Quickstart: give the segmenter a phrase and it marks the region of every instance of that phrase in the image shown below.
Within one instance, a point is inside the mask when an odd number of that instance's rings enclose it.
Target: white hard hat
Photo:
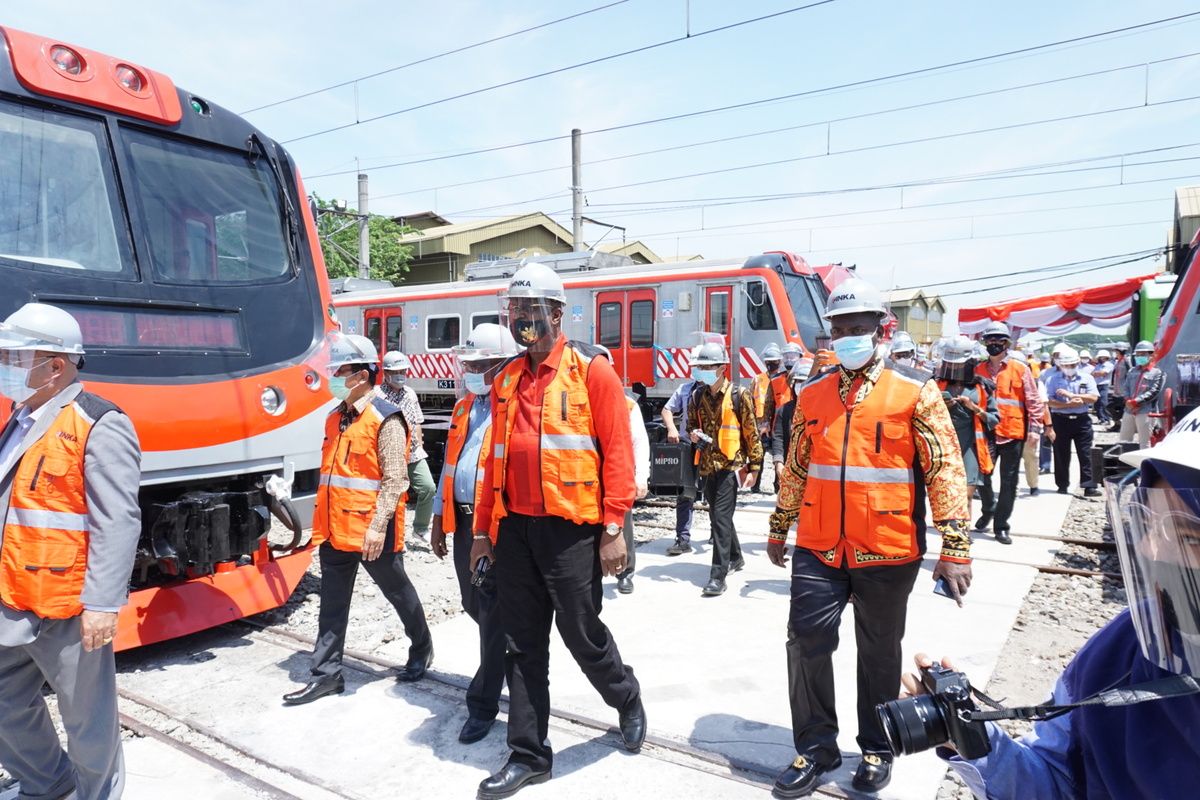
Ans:
[[[1060,354],[1067,349],[1071,349],[1070,345],[1065,342],[1060,342],[1055,345],[1052,349],[1052,354]]]
[[[26,304],[8,316],[0,326],[0,349],[8,350],[39,351],[79,355],[84,355],[80,326],[74,317],[63,309],[47,304],[31,302]]]
[[[972,358],[977,344],[965,336],[957,336],[942,340],[940,353],[942,362],[954,364],[964,363]]]
[[[781,350],[781,355],[803,355],[803,349],[798,343],[789,341],[784,344]]]
[[[689,366],[694,366],[697,358],[701,350],[702,345],[696,345],[689,350],[688,355],[688,362]]]
[[[985,327],[980,336],[981,339],[991,336],[1000,336],[1011,339],[1011,333],[1008,327],[1004,322],[998,321],[992,321]]]
[[[694,357],[692,362],[694,366],[727,364],[729,361],[728,355],[723,345],[714,342],[710,342],[699,346]]]
[[[859,278],[851,278],[844,281],[834,288],[829,298],[823,317],[829,319],[838,316],[856,313],[871,312],[882,316],[886,315],[881,294],[877,288],[868,282]]]
[[[1112,358],[1110,351],[1106,349],[1100,349],[1096,354],[1096,359],[1103,358]]]
[[[803,357],[793,366],[789,374],[790,380],[794,382],[807,380],[811,373],[813,365],[813,359],[808,357]]]
[[[1200,469],[1200,408],[1192,411],[1175,425],[1157,445],[1125,453],[1120,456],[1121,461],[1133,467],[1140,467],[1143,461],[1148,458],[1171,463],[1192,469]]]
[[[1022,363],[1028,363],[1026,357],[1024,353],[1018,350],[1013,350],[1008,353],[1010,359]]]
[[[761,358],[765,361],[777,361],[782,359],[782,352],[777,344],[773,342],[767,344],[760,353]]]
[[[518,348],[512,335],[508,328],[495,323],[479,323],[472,331],[466,342],[457,352],[458,357],[464,361],[503,359],[517,354]]]
[[[331,337],[330,358],[328,365],[328,371],[332,373],[342,366],[350,364],[370,364],[378,361],[378,352],[374,343],[367,337],[361,335],[336,333]]]
[[[901,352],[915,351],[916,347],[915,343],[910,334],[904,331],[900,331],[893,336],[891,344],[891,349],[892,353]]]
[[[1063,348],[1059,351],[1059,355],[1058,362],[1060,366],[1070,366],[1080,363],[1080,354],[1068,345]]]
[[[565,304],[565,291],[561,277],[550,267],[544,264],[535,262],[526,265],[517,270],[510,281],[507,297],[515,298],[550,299]]]
[[[1154,352],[1154,344],[1147,340],[1143,340],[1138,342],[1134,348],[1134,353],[1143,353],[1147,352],[1152,353]]]
[[[1081,359],[1086,358],[1091,359],[1091,354],[1089,350],[1085,348],[1079,351],[1079,356]]]
[[[410,371],[412,367],[411,360],[402,352],[393,350],[386,353],[383,358],[382,364],[385,372],[404,371]]]

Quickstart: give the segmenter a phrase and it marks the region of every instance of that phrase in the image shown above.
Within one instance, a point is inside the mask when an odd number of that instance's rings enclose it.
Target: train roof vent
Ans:
[[[390,281],[349,277],[329,280],[331,294],[337,294],[378,289],[393,288],[394,284]]]
[[[522,266],[529,263],[542,263],[561,273],[585,272],[605,268],[632,266],[637,262],[627,256],[593,251],[575,251],[566,253],[530,255],[519,258],[506,258],[472,262],[465,267],[465,276],[467,281],[510,278]]]

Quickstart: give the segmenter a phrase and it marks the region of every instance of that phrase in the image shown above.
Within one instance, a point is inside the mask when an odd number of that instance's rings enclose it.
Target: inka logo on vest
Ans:
[[[57,434],[58,438],[66,440],[74,443],[78,441],[75,435],[65,431],[59,431]]]

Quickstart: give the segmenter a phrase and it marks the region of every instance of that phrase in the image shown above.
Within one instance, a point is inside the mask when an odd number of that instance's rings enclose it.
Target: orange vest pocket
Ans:
[[[874,544],[869,550],[878,554],[893,557],[900,557],[914,554],[913,537],[915,527],[912,517],[911,499],[909,491],[901,489],[875,489],[868,492],[868,528],[867,532]]]

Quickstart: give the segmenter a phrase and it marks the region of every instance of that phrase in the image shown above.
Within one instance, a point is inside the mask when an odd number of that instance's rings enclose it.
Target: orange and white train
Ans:
[[[310,553],[302,548],[281,557],[266,544],[273,509],[298,531],[312,511],[324,414],[331,400],[319,370],[311,366],[335,322],[315,227],[295,163],[284,149],[241,117],[175,86],[169,77],[146,67],[43,36],[0,27],[0,267],[6,289],[0,296],[0,319],[31,299],[67,308],[81,323],[87,355],[83,378],[89,390],[110,399],[130,415],[145,451],[140,496],[144,519],[130,602],[120,617],[116,646],[122,649],[208,627],[284,603],[309,565]],[[293,482],[293,503],[274,501],[264,487],[273,476]]]

